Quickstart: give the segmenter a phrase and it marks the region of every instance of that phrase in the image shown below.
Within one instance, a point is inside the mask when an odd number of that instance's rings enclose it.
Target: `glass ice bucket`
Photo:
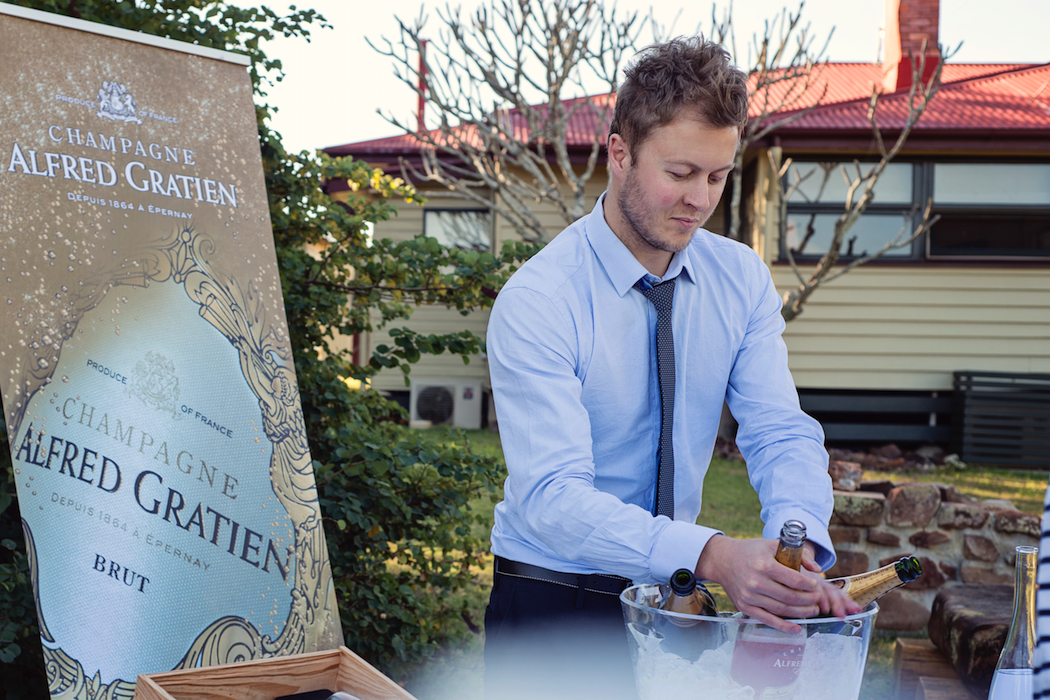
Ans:
[[[655,607],[662,598],[660,585],[645,584],[628,587],[620,596],[640,700],[665,700],[670,697],[692,700],[857,700],[878,605],[872,602],[862,612],[843,618],[819,618],[793,621],[803,627],[801,634],[787,635],[755,621],[725,613],[718,617],[695,616],[662,610]]]

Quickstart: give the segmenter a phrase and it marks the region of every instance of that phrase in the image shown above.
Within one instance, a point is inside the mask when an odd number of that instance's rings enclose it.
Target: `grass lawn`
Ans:
[[[1048,473],[970,467],[965,470],[946,470],[927,473],[909,473],[865,472],[864,479],[881,480],[938,482],[953,484],[962,492],[984,499],[1008,499],[1024,512],[1041,513]],[[734,537],[760,537],[762,529],[757,496],[750,486],[745,466],[739,463],[715,458],[706,477],[703,507],[698,523],[717,528]],[[483,634],[472,634],[464,622],[462,642],[444,651],[405,686],[420,700],[482,700]],[[899,633],[886,633],[876,630],[870,648],[860,699],[865,700],[891,700],[893,644]],[[491,585],[491,558],[487,558],[485,568],[474,571],[475,586],[467,595],[471,621],[479,628],[483,628],[484,610]],[[503,461],[498,434],[482,430],[464,432],[473,450],[492,455]],[[494,503],[486,496],[471,502],[472,509],[487,516],[486,521],[490,523]],[[434,429],[428,435],[437,442],[450,439],[449,431]],[[475,534],[487,539],[489,525],[478,525]]]
[[[1041,470],[1010,470],[970,465],[965,470],[949,469],[927,473],[897,473],[865,471],[863,476],[865,480],[880,480],[934,482],[954,485],[963,493],[982,500],[993,499],[1004,499],[1012,501],[1018,510],[1032,514],[1041,514],[1048,481],[1048,472]]]

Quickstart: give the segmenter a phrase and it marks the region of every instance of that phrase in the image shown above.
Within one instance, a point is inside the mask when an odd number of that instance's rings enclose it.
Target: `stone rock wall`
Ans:
[[[1009,501],[995,500],[980,501],[961,493],[953,486],[934,483],[879,481],[859,481],[860,465],[847,462],[832,462],[835,506],[829,533],[838,555],[836,565],[826,573],[829,578],[856,574],[891,563],[908,554],[914,554],[921,562],[924,573],[919,579],[882,597],[876,627],[903,631],[924,629],[928,623],[934,599],[941,588],[959,584],[1014,584],[1015,546],[1024,545],[1038,546],[1041,524],[1040,517],[1020,512]]]

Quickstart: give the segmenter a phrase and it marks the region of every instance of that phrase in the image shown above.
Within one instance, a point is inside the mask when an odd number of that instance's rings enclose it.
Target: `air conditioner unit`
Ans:
[[[413,380],[411,384],[410,397],[410,411],[411,421],[415,424],[448,425],[465,429],[481,429],[482,386],[480,382],[468,381]]]

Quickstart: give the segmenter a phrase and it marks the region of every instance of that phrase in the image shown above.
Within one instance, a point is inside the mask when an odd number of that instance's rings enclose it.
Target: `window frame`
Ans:
[[[906,214],[917,205],[914,223],[918,223],[928,200],[933,197],[936,164],[1027,164],[1050,165],[1050,159],[952,157],[944,155],[931,158],[899,158],[893,162],[910,164],[913,169],[912,181],[913,199],[911,204],[882,204],[876,199],[867,207],[865,214]],[[935,223],[931,230],[924,233],[913,242],[909,253],[881,257],[872,263],[896,265],[961,263],[972,264],[1022,263],[1038,266],[1050,266],[1050,254],[999,255],[991,254],[947,255],[933,252],[933,239],[936,228]],[[984,202],[969,204],[940,204],[934,199],[930,215],[973,215],[1003,218],[1031,216],[1050,216],[1050,205],[1032,204],[1009,204],[997,205]],[[787,216],[812,213],[841,215],[845,211],[842,203],[806,203],[788,202],[786,209]],[[832,161],[828,154],[799,153],[789,155],[796,162]],[[827,251],[793,255],[798,264],[814,264]],[[788,264],[786,235],[779,235],[777,264]],[[842,255],[839,259],[846,264],[860,256]],[[858,160],[862,166],[873,164],[876,160]],[[850,163],[850,160],[840,159],[835,162]]]
[[[1001,218],[1011,218],[1034,214],[1050,217],[1050,205],[1032,204],[1005,204],[997,205],[984,202],[969,204],[952,203],[940,205],[935,199],[931,212],[933,216],[940,214],[957,215],[997,216]],[[1029,255],[949,255],[933,253],[933,230],[924,234],[924,259],[931,262],[997,262],[995,261],[1038,263],[1050,264],[1050,252],[1044,255],[1033,254]],[[928,193],[932,197],[934,189],[935,165],[940,164],[1027,164],[1050,165],[1047,161],[1019,160],[983,160],[939,158],[925,162]]]
[[[923,194],[925,185],[921,171],[922,164],[903,159],[899,159],[893,162],[912,165],[912,202],[879,203],[877,197],[866,209],[864,215],[875,214],[909,216],[916,201],[925,201]],[[844,202],[787,202],[786,215],[830,214],[840,216],[845,212]],[[883,261],[897,263],[921,261],[923,252],[921,237],[912,242],[909,252],[878,258]],[[812,155],[806,154],[790,155],[794,162],[838,162],[850,166],[853,160],[831,160],[824,154]],[[827,251],[816,253],[792,254],[796,263],[811,264],[820,260]],[[777,263],[788,264],[786,236],[780,235]],[[841,255],[839,260],[849,262],[863,256],[863,250],[861,255]],[[878,160],[858,160],[862,167],[876,164]],[[876,184],[876,196],[879,189]]]
[[[475,248],[462,248],[458,246],[451,246],[461,250],[473,250],[477,252],[486,252],[491,254],[495,247],[495,229],[493,212],[491,208],[469,207],[452,207],[445,206],[441,207],[425,207],[423,210],[423,235],[436,238],[444,246],[449,247],[448,245],[428,232],[427,214],[458,213],[462,213],[485,214],[488,218],[488,246],[483,250],[478,250]]]

